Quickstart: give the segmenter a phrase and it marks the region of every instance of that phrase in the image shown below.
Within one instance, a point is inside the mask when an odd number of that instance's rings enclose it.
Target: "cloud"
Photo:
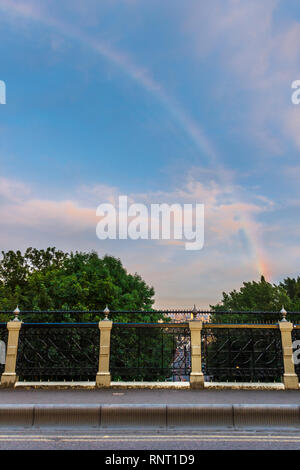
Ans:
[[[289,109],[285,111],[283,118],[284,129],[287,134],[288,135],[293,139],[299,150],[300,148],[300,106],[293,106],[295,107]],[[300,41],[300,36],[299,39]]]
[[[239,93],[244,90],[243,104],[246,108],[243,118],[243,126],[246,127],[245,135],[249,134],[257,140],[258,145],[262,145],[274,154],[283,153],[291,138],[295,147],[300,149],[299,134],[299,110],[292,109],[290,97],[290,89],[292,81],[299,78],[300,66],[300,22],[295,20],[275,21],[275,16],[286,4],[277,0],[254,0],[246,2],[242,0],[217,0],[205,6],[196,2],[192,3],[185,25],[185,33],[192,39],[198,60],[213,54],[218,64],[233,77],[232,87],[237,89]],[[234,94],[230,89],[230,97]]]
[[[1,220],[6,224],[25,226],[41,229],[47,229],[52,223],[55,228],[55,232],[59,233],[59,227],[81,230],[94,227],[98,219],[96,215],[96,208],[100,203],[107,202],[117,205],[120,192],[118,188],[100,184],[91,187],[81,186],[77,190],[81,203],[75,200],[49,200],[37,198],[31,188],[21,182],[2,178],[0,182],[0,195],[2,202],[0,208]],[[204,203],[210,233],[223,238],[229,237],[236,233],[242,226],[241,214],[256,214],[264,210],[265,203],[250,203],[236,202],[232,196],[234,189],[219,184],[214,181],[204,183],[188,178],[184,186],[170,191],[160,191],[145,193],[134,193],[128,194],[128,203],[142,203],[147,205],[167,203],[167,204]],[[82,206],[82,200],[87,200],[91,205],[86,207]],[[231,199],[228,198],[231,193]]]
[[[96,205],[106,201],[115,202],[120,192],[117,188],[99,184],[93,187],[79,187],[80,200],[48,200],[38,198],[32,189],[21,182],[2,179],[0,189],[1,200],[0,211],[1,227],[0,242],[2,249],[24,249],[29,246],[43,247],[53,245],[66,250],[95,249],[102,254],[109,253],[120,257],[130,272],[138,271],[148,283],[155,286],[157,294],[157,301],[162,306],[175,306],[187,302],[189,297],[195,299],[199,305],[201,295],[198,291],[198,284],[207,284],[207,278],[215,278],[211,285],[206,289],[205,300],[201,300],[202,307],[207,299],[213,303],[219,285],[232,287],[242,271],[242,279],[254,277],[257,273],[251,252],[244,245],[241,233],[245,228],[245,223],[250,223],[248,217],[252,219],[270,209],[269,201],[259,200],[248,203],[238,202],[233,198],[234,189],[216,182],[211,175],[211,181],[195,181],[190,175],[185,184],[170,191],[160,191],[148,193],[133,193],[128,195],[130,202],[149,204],[154,203],[205,204],[205,242],[204,249],[192,255],[185,250],[182,242],[141,240],[109,240],[102,242],[96,238],[95,228],[99,219],[96,215]],[[261,223],[252,221],[251,231],[263,234],[265,229]],[[221,277],[227,269],[231,274],[227,284]],[[178,295],[179,284],[183,293]],[[82,204],[85,199],[90,204]],[[15,194],[22,196],[16,199]],[[206,171],[200,172],[207,175]],[[173,301],[168,300],[173,296]]]
[[[2,200],[6,201],[7,200],[13,202],[19,202],[25,197],[29,195],[31,190],[27,185],[21,182],[7,179],[5,178],[0,178],[0,201]]]
[[[196,180],[190,174],[182,187],[175,187],[171,190],[145,193],[132,193],[128,195],[131,202],[138,202],[146,204],[157,203],[205,203],[205,244],[202,250],[195,252],[187,252],[180,241],[122,240],[113,240],[101,241],[96,238],[95,228],[99,219],[96,215],[96,205],[106,201],[115,202],[120,193],[119,189],[100,184],[93,187],[78,187],[78,199],[50,200],[38,198],[33,189],[21,182],[2,178],[0,188],[0,218],[1,222],[0,241],[1,249],[24,249],[30,245],[42,248],[54,245],[63,250],[89,250],[94,249],[102,255],[106,253],[119,257],[130,272],[138,272],[156,291],[156,305],[162,307],[189,307],[196,303],[198,307],[206,308],[220,299],[221,291],[228,291],[239,287],[244,280],[258,279],[262,271],[268,276],[268,269],[272,269],[272,279],[279,280],[288,275],[297,275],[300,258],[300,253],[297,247],[300,228],[292,217],[283,218],[288,211],[298,211],[300,202],[297,207],[294,200],[289,206],[280,206],[262,196],[258,196],[248,203],[236,200],[236,188],[218,183],[207,171],[199,170],[198,175],[203,174],[203,181]],[[272,223],[263,221],[265,216],[273,216]],[[264,252],[259,251],[261,246],[265,247]],[[264,264],[268,260],[267,269]]]

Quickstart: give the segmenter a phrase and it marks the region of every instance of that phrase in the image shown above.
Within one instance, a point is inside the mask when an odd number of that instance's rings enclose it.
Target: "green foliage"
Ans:
[[[151,310],[153,304],[154,289],[146,284],[138,274],[129,274],[123,266],[120,260],[110,256],[99,257],[96,252],[86,252],[65,253],[54,248],[43,250],[28,248],[23,256],[20,251],[1,252],[3,256],[0,265],[0,310],[12,311],[18,304],[21,311],[30,310],[103,310],[107,304],[110,310]],[[131,318],[127,316],[122,315],[114,320],[125,321]],[[146,321],[152,318],[148,317],[134,317],[136,321]],[[52,316],[47,316],[43,321],[50,321]],[[83,316],[83,320],[88,320],[90,316]],[[64,320],[68,320],[68,316],[64,316]]]
[[[293,310],[295,306],[284,283],[278,285],[267,282],[262,275],[260,281],[244,282],[239,291],[234,290],[228,294],[223,291],[223,297],[220,303],[216,305],[211,305],[211,309],[215,312],[228,311],[239,312],[238,314],[226,315],[213,315],[212,320],[233,321],[250,322],[262,320],[276,320],[280,319],[280,310],[284,304],[286,310]],[[269,315],[262,315],[259,313],[256,315],[250,315],[244,314],[241,312],[278,312],[278,317]],[[299,307],[300,305],[300,297],[299,299]]]
[[[283,288],[287,294],[290,300],[290,302],[287,306],[288,310],[293,311],[300,311],[300,278],[298,275],[297,279],[289,278],[284,279],[284,281],[279,284],[281,288]]]
[[[129,274],[123,266],[120,260],[110,256],[99,257],[96,252],[85,252],[65,253],[54,248],[43,250],[28,248],[24,254],[19,251],[2,252],[3,257],[0,263],[0,310],[13,311],[18,304],[21,311],[86,311],[86,314],[77,315],[72,313],[56,314],[49,313],[24,315],[23,319],[27,322],[32,321],[48,322],[97,321],[104,316],[87,313],[90,310],[103,310],[108,304],[110,311],[150,311],[146,314],[119,314],[112,317],[115,326],[118,322],[157,322],[163,316],[151,310],[154,302],[154,289],[146,284],[138,274]],[[161,350],[161,337],[159,329],[144,329],[142,341],[149,346],[143,348],[139,358],[135,355],[125,354],[124,351],[135,351],[139,340],[135,328],[123,331],[121,326],[116,337],[113,327],[112,340],[112,363],[117,358],[117,366],[125,367],[127,376],[130,368],[134,369],[138,359],[145,364],[156,364],[155,371]],[[68,378],[71,370],[71,362],[67,360],[68,354],[62,354],[66,349],[65,341],[69,333],[65,328],[63,336],[57,336],[54,342],[56,346],[48,349],[49,360],[53,367],[48,370],[47,362],[41,362],[37,355],[32,361],[36,368],[35,374],[45,380],[63,373]],[[89,329],[72,332],[70,346],[76,342],[81,345],[81,350],[93,358],[94,342],[89,340]],[[169,376],[173,355],[171,339],[167,338],[165,342],[165,354],[164,371],[156,375],[161,379]],[[41,346],[39,337],[32,336],[30,345],[38,351]],[[26,352],[20,358],[18,366],[22,378],[22,359]],[[26,378],[33,377],[33,372],[27,372]],[[21,342],[21,349],[27,346]]]

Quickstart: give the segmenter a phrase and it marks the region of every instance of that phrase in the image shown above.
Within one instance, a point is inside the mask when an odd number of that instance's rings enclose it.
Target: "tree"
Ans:
[[[298,275],[297,279],[291,278],[285,278],[279,285],[280,287],[284,289],[287,294],[289,298],[289,304],[287,304],[287,306],[288,310],[293,311],[300,311],[300,278]]]
[[[214,319],[218,318],[227,319],[231,321],[236,321],[240,320],[244,322],[258,320],[274,320],[274,316],[262,315],[259,313],[256,315],[251,315],[243,314],[243,312],[279,312],[284,304],[286,309],[290,309],[292,303],[287,291],[282,284],[278,286],[270,283],[265,280],[263,275],[259,281],[244,282],[242,287],[238,291],[234,290],[227,294],[228,293],[223,292],[223,297],[220,303],[210,306],[214,312],[238,312],[238,314],[226,315],[213,315]]]
[[[163,316],[153,310],[154,296],[154,289],[146,284],[139,274],[128,274],[119,259],[106,255],[101,259],[96,252],[85,252],[65,253],[53,247],[43,250],[28,248],[23,255],[20,251],[2,252],[2,259],[0,263],[0,310],[12,311],[18,304],[21,311],[48,311],[47,313],[25,314],[23,320],[37,322],[95,322],[104,316],[89,313],[90,310],[103,310],[107,304],[110,310],[129,311],[150,311],[150,313],[128,314],[113,315],[114,322],[157,322]],[[111,363],[114,368],[124,370],[122,377],[126,379],[129,369],[135,370],[137,356],[124,353],[138,344],[139,338],[136,329],[132,328],[123,331],[113,328],[112,337]],[[64,334],[52,341],[53,345],[48,345],[47,356],[58,365],[61,359],[60,351],[66,348],[66,344],[77,343],[90,356],[97,357],[95,350],[94,331],[78,329],[65,329]],[[160,328],[150,328],[148,332],[145,328],[142,334],[147,335],[148,350],[142,348],[139,358],[141,362],[150,361],[155,371],[161,348]],[[165,339],[165,361],[171,365],[173,358],[172,339]],[[39,351],[45,343],[42,333],[30,339],[32,350]],[[64,370],[71,370],[73,360],[69,361],[64,357]],[[26,346],[21,342],[20,357],[26,357]],[[38,372],[41,368],[36,354],[37,363],[32,362]],[[56,310],[67,312],[62,314],[50,313]],[[78,316],[74,311],[87,312]],[[163,379],[165,375],[161,374],[157,377]],[[167,366],[165,376],[169,374]],[[12,317],[8,314],[6,320]],[[18,366],[21,372],[23,367]],[[33,379],[34,375],[28,375]]]
[[[151,310],[153,304],[154,289],[146,284],[138,274],[129,274],[123,266],[120,260],[110,256],[99,257],[96,252],[85,253],[81,252],[71,253],[65,253],[54,248],[43,250],[28,248],[23,256],[20,251],[2,252],[3,257],[0,263],[0,310],[13,310],[18,304],[21,310],[103,310],[107,304],[111,310]]]

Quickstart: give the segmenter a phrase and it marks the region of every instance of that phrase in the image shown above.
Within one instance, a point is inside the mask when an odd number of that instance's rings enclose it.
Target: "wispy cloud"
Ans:
[[[99,220],[96,216],[96,208],[98,204],[107,201],[115,202],[120,189],[100,185],[90,188],[77,188],[82,200],[87,197],[91,204],[84,206],[75,200],[48,200],[38,198],[33,189],[19,182],[2,179],[1,189],[2,203],[0,207],[1,232],[0,242],[3,249],[25,248],[38,240],[37,246],[55,245],[65,249],[96,249],[102,253],[109,252],[117,256],[121,256],[130,271],[137,271],[156,287],[158,301],[161,305],[173,296],[174,304],[185,300],[179,298],[173,289],[180,282],[184,292],[190,292],[190,277],[181,275],[190,270],[190,276],[194,272],[199,282],[205,282],[205,276],[216,268],[220,261],[225,268],[232,270],[231,261],[239,255],[246,279],[256,272],[251,257],[244,253],[244,241],[240,239],[241,231],[245,230],[245,220],[241,220],[240,213],[252,219],[269,209],[269,204],[261,201],[247,204],[230,199],[232,188],[220,185],[215,181],[205,184],[189,178],[183,187],[175,188],[171,191],[160,191],[149,193],[133,193],[128,195],[131,202],[141,202],[145,204],[158,203],[205,203],[205,220],[206,242],[203,250],[192,257],[186,251],[181,243],[154,241],[114,241],[100,242],[96,237],[96,224]],[[219,267],[216,272],[216,278],[210,289],[210,302],[218,296]],[[259,235],[264,233],[265,228],[261,223],[252,221],[251,231]],[[159,279],[163,277],[171,280],[161,284]],[[20,187],[23,192],[21,198],[16,199],[14,193],[21,194]],[[252,249],[247,240],[246,252]]]
[[[300,24],[297,20],[287,21],[278,27],[274,18],[280,6],[287,2],[276,0],[254,0],[246,2],[242,0],[215,0],[212,5],[203,6],[197,2],[193,2],[189,10],[189,15],[185,25],[185,32],[193,39],[195,51],[199,58],[218,53],[217,58],[219,64],[235,77],[232,87],[237,87],[239,93],[244,90],[243,106],[247,106],[244,125],[252,136],[256,138],[259,145],[263,145],[274,154],[283,152],[286,147],[284,140],[292,138],[295,146],[300,149],[298,120],[299,115],[298,110],[293,109],[290,100],[290,87],[293,80],[297,79],[300,72]]]

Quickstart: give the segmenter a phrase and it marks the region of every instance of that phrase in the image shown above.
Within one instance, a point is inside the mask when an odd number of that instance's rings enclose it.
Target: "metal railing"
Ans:
[[[281,320],[283,316],[281,312],[275,311],[224,311],[200,310],[195,308],[193,309],[164,309],[142,310],[108,310],[109,318],[115,320],[119,315],[124,315],[130,319],[140,319],[145,321],[145,317],[150,316],[167,317],[175,321],[182,319],[185,321],[193,319],[198,321],[204,317],[208,322],[211,317],[213,317],[222,323],[229,321],[234,322],[245,322],[245,317],[248,322],[264,323],[277,322]],[[79,320],[88,317],[92,320],[98,320],[105,317],[105,310],[25,310],[16,314],[24,321],[38,320],[39,321],[46,317],[56,318],[59,321],[69,318],[76,318]],[[286,319],[295,323],[300,323],[300,312],[285,312]],[[13,312],[0,310],[0,321],[7,321],[8,318],[11,318]]]
[[[190,350],[190,332],[187,324],[148,324],[114,324],[112,329],[111,342],[110,370],[112,375],[112,380],[117,381],[188,381],[191,367]]]
[[[278,325],[251,325],[251,328],[246,328],[236,324],[236,327],[217,324],[214,325],[206,324],[202,331],[202,361],[203,371],[206,381],[219,382],[234,381],[241,382],[280,382],[284,371],[282,349],[280,331]]]
[[[15,320],[0,324],[0,339],[6,343],[7,349],[5,370],[0,369],[2,386],[13,386],[18,381],[34,382],[39,381],[61,382],[66,381],[96,381],[96,386],[109,386],[112,382],[124,381],[171,382],[188,381],[193,388],[204,388],[204,382],[284,382],[286,388],[298,388],[299,366],[294,366],[292,358],[292,341],[300,338],[300,326],[287,321],[288,315],[284,314],[281,321],[269,321],[270,312],[259,314],[260,322],[253,323],[219,322],[218,315],[230,315],[232,320],[232,312],[211,312],[207,321],[198,321],[200,311],[159,311],[160,315],[164,312],[181,315],[186,312],[189,322],[182,317],[179,322],[167,316],[161,317],[155,322],[119,322],[110,320],[111,312],[107,311],[75,312],[83,316],[90,314],[93,320],[96,315],[101,321],[72,321],[73,312],[55,312],[69,321],[52,322],[41,322],[46,315],[54,315],[54,312],[34,312],[39,315],[37,323],[31,320],[33,312],[23,312],[15,311]],[[146,312],[127,312],[129,318],[140,317]],[[125,312],[113,312],[117,319],[117,315]]]
[[[98,369],[99,347],[99,334],[98,323],[90,324],[74,323],[48,324],[40,324],[24,323],[20,331],[16,368],[16,373],[21,381],[94,381]]]

